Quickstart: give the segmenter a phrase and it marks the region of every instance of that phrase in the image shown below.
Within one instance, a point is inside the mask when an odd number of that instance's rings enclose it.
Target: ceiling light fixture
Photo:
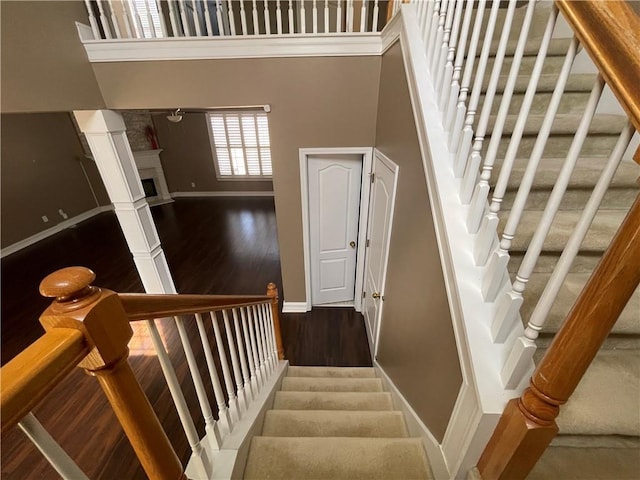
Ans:
[[[183,113],[180,108],[178,108],[171,114],[166,117],[168,120],[174,123],[177,123],[183,120]]]

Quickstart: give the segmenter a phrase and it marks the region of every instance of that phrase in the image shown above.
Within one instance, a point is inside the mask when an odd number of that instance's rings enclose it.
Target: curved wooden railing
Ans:
[[[268,284],[266,296],[170,295],[119,294],[90,285],[96,276],[90,269],[70,266],[45,277],[40,286],[41,295],[55,299],[39,319],[47,333],[1,369],[2,384],[0,402],[3,433],[17,424],[31,437],[47,437],[34,442],[61,475],[65,478],[86,478],[82,472],[46,432],[30,412],[73,369],[78,366],[97,378],[135,452],[149,478],[173,480],[186,478],[181,464],[128,362],[128,344],[134,334],[129,322],[146,319],[154,329],[155,319],[170,316],[184,316],[194,314],[200,323],[204,312],[208,312],[213,322],[230,403],[235,395],[227,363],[225,349],[231,352],[239,395],[243,388],[241,374],[245,374],[245,384],[249,384],[247,363],[255,356],[257,369],[262,371],[260,386],[275,369],[276,358],[284,358],[278,315],[278,293],[275,284]],[[176,379],[167,356],[163,368],[173,396],[182,402],[175,407],[186,411],[191,424],[187,435],[196,434],[183,393],[175,393]],[[219,438],[211,438],[204,448],[197,437],[188,439],[204,464],[194,470],[208,472],[211,467],[203,459],[209,459],[209,451]],[[244,338],[248,347],[245,354],[242,348],[236,308],[253,309],[254,317],[247,315],[256,325],[244,323]],[[227,345],[221,344],[216,315],[217,311],[223,311]],[[242,414],[240,408],[225,427],[228,434]],[[242,412],[247,410],[248,398],[259,391],[250,384]],[[227,311],[232,312],[236,328],[230,336]],[[207,407],[207,433],[216,436],[209,428],[212,417],[211,407]],[[185,344],[185,352],[193,357],[190,346]],[[223,397],[218,403],[219,407],[226,408]],[[236,352],[232,336],[237,340],[238,348]],[[253,350],[249,341],[250,330]],[[164,350],[157,355],[167,355]],[[241,373],[238,353],[242,364]],[[210,374],[217,379],[215,371]]]

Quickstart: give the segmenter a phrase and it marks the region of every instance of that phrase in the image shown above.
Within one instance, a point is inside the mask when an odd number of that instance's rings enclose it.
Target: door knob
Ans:
[[[379,299],[381,295],[379,294],[381,293],[373,293],[372,296],[372,298],[377,299]]]
[[[356,242],[354,241],[350,241],[349,245],[351,246],[349,247],[355,248],[356,246]]]

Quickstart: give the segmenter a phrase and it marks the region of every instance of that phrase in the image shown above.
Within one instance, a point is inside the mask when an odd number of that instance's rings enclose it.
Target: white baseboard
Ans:
[[[0,252],[0,258],[10,255],[20,250],[36,243],[44,239],[90,218],[102,212],[109,211],[113,209],[112,205],[107,205],[94,208],[71,218],[64,220],[56,225],[1,249]]]
[[[433,477],[438,480],[452,478],[446,463],[440,444],[422,421],[402,394],[392,381],[387,375],[377,361],[374,361],[374,367],[378,376],[382,381],[384,390],[391,393],[393,404],[396,409],[402,411],[405,419],[410,436],[421,438],[424,447],[432,469]]]
[[[171,195],[174,198],[204,197],[274,197],[274,191],[196,191],[192,192],[188,191],[189,192],[172,192]]]
[[[306,302],[291,302],[283,301],[283,306],[282,313],[305,313],[309,310]]]

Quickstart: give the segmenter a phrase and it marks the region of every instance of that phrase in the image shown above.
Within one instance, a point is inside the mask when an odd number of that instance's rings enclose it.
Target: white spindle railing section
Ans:
[[[178,37],[204,37],[311,34],[377,32],[380,15],[379,0],[366,0],[357,4],[352,0],[279,0],[272,2],[265,0],[252,0],[248,2],[233,0],[216,0],[212,2],[201,0],[180,0],[165,2],[158,0],[124,0],[117,2],[110,0],[85,0],[89,23],[95,39],[120,39]],[[397,11],[401,2],[393,3],[392,11]],[[444,9],[441,14],[443,23],[447,13]],[[114,8],[114,3],[120,4],[122,8]],[[450,10],[453,15],[453,5]]]
[[[516,389],[529,373],[537,339],[560,288],[566,277],[634,133],[634,129],[630,123],[622,130],[596,185],[527,323],[523,334],[518,339],[512,335],[526,291],[526,286],[537,264],[575,167],[578,163],[604,88],[604,80],[598,75],[586,106],[569,147],[558,160],[560,171],[531,239],[526,247],[513,284],[508,273],[511,247],[516,236],[568,82],[579,47],[577,38],[567,39],[568,46],[540,127],[535,133],[535,141],[530,153],[520,148],[551,44],[559,13],[555,5],[547,6],[549,13],[545,29],[535,36],[532,23],[541,2],[530,0],[526,2],[491,0],[411,0],[402,14],[414,15],[418,23],[429,70],[429,81],[435,92],[450,157],[451,174],[458,179],[459,199],[463,205],[469,204],[466,221],[467,232],[473,236],[475,264],[483,269],[483,278],[477,287],[485,303],[494,303],[490,332],[494,343],[512,342],[501,369],[501,379],[505,389]],[[525,52],[537,51],[519,112],[511,121],[514,125],[512,134],[504,135]],[[505,225],[499,237],[499,214],[516,161],[526,166]],[[492,116],[492,103],[498,94],[503,95],[497,114]],[[496,183],[492,188],[491,177],[495,167],[500,166]],[[512,61],[508,72],[502,72],[507,56]],[[490,56],[494,59],[491,73],[486,75]],[[490,126],[491,132],[486,152],[483,146]],[[501,145],[506,145],[506,152],[500,155]],[[400,8],[396,1],[393,12]]]

